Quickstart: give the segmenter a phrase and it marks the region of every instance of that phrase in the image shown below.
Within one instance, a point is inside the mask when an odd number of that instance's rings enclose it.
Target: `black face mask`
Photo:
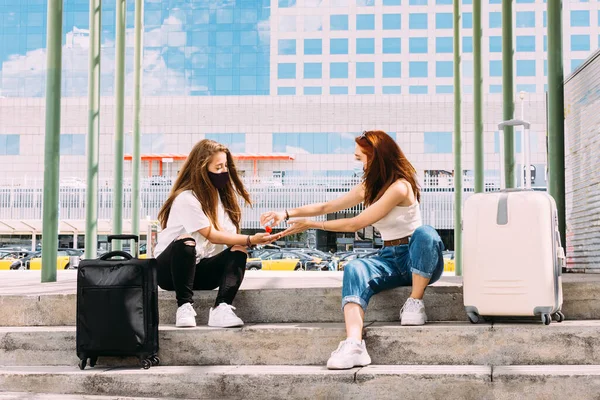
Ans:
[[[208,170],[208,174],[212,184],[219,190],[225,188],[230,179],[228,171],[220,173],[214,173]]]

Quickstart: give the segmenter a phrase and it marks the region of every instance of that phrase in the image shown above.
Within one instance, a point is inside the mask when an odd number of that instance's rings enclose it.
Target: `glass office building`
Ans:
[[[162,158],[187,152],[196,141],[208,137],[228,145],[235,154],[276,155],[280,158],[258,158],[258,174],[321,175],[350,174],[355,134],[367,129],[382,129],[393,135],[422,175],[426,171],[452,171],[453,91],[453,27],[452,0],[145,0],[142,153],[157,156],[143,162],[147,174],[158,174]],[[41,177],[43,170],[46,20],[45,0],[0,0],[0,165],[6,177],[21,176]],[[88,0],[64,0],[61,156],[61,176],[85,176],[85,137],[87,130],[87,97],[89,5]],[[533,164],[545,165],[545,153],[547,68],[546,3],[538,0],[517,0],[514,4],[515,94],[525,91],[525,113],[532,122]],[[482,4],[485,147],[485,169],[491,173],[499,167],[499,136],[495,128],[502,117],[501,0],[484,0]],[[114,116],[115,1],[103,1],[102,23],[101,124],[101,175],[112,177]],[[600,2],[563,2],[565,67],[566,76],[600,45]],[[472,169],[472,101],[473,81],[471,0],[463,0],[461,22],[464,154],[465,170]],[[133,1],[127,1],[126,80],[126,132],[132,131]],[[241,169],[253,173],[252,161],[240,161]],[[177,160],[170,169],[161,170],[163,174],[176,174]],[[126,153],[131,152],[130,133],[126,134]],[[516,134],[516,151],[520,153],[520,133]],[[520,117],[520,104],[516,95],[516,115]]]

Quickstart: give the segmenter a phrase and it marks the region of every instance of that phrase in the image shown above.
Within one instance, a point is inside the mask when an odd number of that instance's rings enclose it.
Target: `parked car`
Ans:
[[[372,251],[370,252],[353,252],[346,254],[339,259],[337,269],[341,271],[343,271],[346,264],[350,261],[359,258],[366,258],[371,257],[377,254],[379,252],[377,251]]]
[[[57,270],[68,269],[76,266],[71,264],[71,257],[77,257],[78,259],[82,256],[83,252],[77,249],[58,249],[57,254]],[[39,255],[34,258],[30,259],[29,270],[41,270],[42,259],[41,256],[41,252],[39,252]],[[79,260],[76,260],[78,266]]]
[[[9,270],[28,269],[29,267],[30,260],[34,257],[38,255],[38,253],[29,251],[19,250],[0,250],[0,270]]]
[[[260,258],[251,258],[247,260],[246,267],[247,270],[270,270],[287,271],[310,270],[320,270],[327,269],[327,263],[319,258],[313,257],[309,255],[284,249],[282,250],[273,250],[262,253]]]
[[[454,251],[445,251],[443,252],[444,264],[444,272],[455,272],[455,264]]]

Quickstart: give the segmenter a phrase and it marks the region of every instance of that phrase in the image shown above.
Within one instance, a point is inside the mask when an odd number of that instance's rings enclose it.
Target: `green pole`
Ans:
[[[90,39],[89,54],[88,108],[87,166],[86,214],[85,259],[92,259],[97,257],[97,232],[98,206],[97,199],[98,195],[99,151],[100,98],[100,81],[101,51],[100,31],[101,27],[101,0],[90,0],[90,10],[89,35]]]
[[[463,176],[462,171],[461,108],[461,84],[460,65],[461,61],[460,40],[460,20],[461,16],[460,9],[460,0],[454,0],[453,5],[454,21],[453,25],[454,43],[453,49],[454,61],[454,69],[453,73],[454,79],[454,192],[455,196],[454,219],[454,240],[455,262],[455,272],[457,276],[462,276],[462,208]]]
[[[475,192],[480,193],[484,191],[484,169],[483,160],[484,152],[483,129],[483,90],[482,67],[481,38],[482,34],[481,21],[481,0],[473,0],[473,42],[474,86],[473,88],[474,92],[474,166]]]
[[[502,69],[503,91],[503,116],[504,120],[509,120],[514,118],[514,99],[513,76],[513,56],[514,51],[513,47],[512,6],[512,0],[502,0]],[[513,127],[504,127],[504,157],[505,179],[506,188],[515,188],[514,177],[514,132]]]
[[[63,0],[48,0],[47,25],[47,64],[45,134],[44,179],[42,243],[42,261],[41,282],[55,282],[57,273],[58,224],[59,204],[59,177],[60,155],[61,86],[62,26]]]
[[[135,38],[134,61],[134,116],[133,139],[132,172],[132,234],[139,235],[140,199],[140,183],[141,145],[141,133],[140,129],[141,115],[141,85],[142,71],[143,33],[143,14],[144,0],[136,0],[135,7]]]
[[[113,203],[113,234],[122,234],[123,185],[124,130],[124,105],[125,43],[126,0],[116,0],[116,13],[115,72],[115,136],[114,143],[115,149],[114,162]],[[115,243],[115,250],[121,250],[121,242]]]
[[[555,200],[558,212],[560,233],[563,246],[567,246],[565,234],[566,224],[565,201],[565,160],[564,137],[564,103],[562,33],[562,0],[548,0],[547,10],[548,26],[548,96],[549,102],[548,130],[549,192]]]

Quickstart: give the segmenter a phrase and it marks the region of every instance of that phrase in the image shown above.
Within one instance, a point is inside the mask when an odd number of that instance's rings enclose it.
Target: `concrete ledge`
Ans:
[[[547,326],[539,324],[508,324],[430,323],[421,327],[403,327],[398,324],[378,323],[368,325],[365,329],[365,340],[374,364],[391,365],[538,365],[542,364],[589,365],[597,363],[600,358],[600,321],[567,321]],[[248,325],[243,328],[221,329],[202,326],[186,330],[165,325],[160,328],[160,351],[161,365],[325,365],[330,354],[345,337],[344,325],[337,323],[314,324],[268,324]],[[38,364],[76,366],[75,327],[5,327],[0,329],[0,365],[25,366]],[[98,366],[119,366],[138,365],[135,358],[117,359],[100,357]]]
[[[43,393],[21,392],[0,392],[0,400],[115,400],[115,396],[78,395],[57,394]],[[119,397],[118,400],[158,400],[160,398],[136,397]],[[162,398],[160,400],[176,400],[174,399]]]
[[[148,370],[108,370],[78,371],[72,368],[7,368],[0,370],[0,386],[8,390],[24,390],[76,394],[98,394],[120,396],[155,396],[159,393],[166,397],[184,397],[202,399],[242,398],[247,399],[345,399],[362,398],[397,399],[401,387],[401,398],[406,399],[441,398],[448,399],[449,389],[455,399],[481,399],[481,393],[489,392],[491,371],[490,367],[406,367],[397,369],[368,367],[361,370],[329,371],[322,367],[294,366],[249,366],[231,367],[215,366],[211,367],[155,367]]]
[[[322,367],[298,366],[237,366],[187,367],[154,367],[149,370],[131,369],[96,369],[80,371],[75,367],[0,367],[0,387],[6,391],[93,396],[120,396],[153,398],[159,393],[163,398],[226,399],[236,398],[253,399],[355,399],[364,398],[389,399],[465,399],[469,400],[522,399],[580,400],[597,398],[600,391],[600,366],[503,366],[497,367],[475,366],[393,366],[380,365],[344,371],[329,371]],[[71,400],[67,395],[59,398]]]
[[[249,275],[236,298],[237,313],[247,323],[292,323],[315,322],[344,322],[341,310],[341,273],[307,272],[268,274],[264,271],[247,271]],[[56,326],[75,325],[76,296],[75,291],[75,271],[63,271],[60,282],[48,284],[38,284],[36,271],[1,271],[0,279],[3,283],[0,289],[0,326]],[[567,318],[573,320],[600,319],[600,275],[578,275],[570,274],[564,276],[564,301],[563,310]],[[431,321],[467,321],[463,305],[462,288],[460,278],[446,277],[427,290],[425,298],[428,316]],[[366,316],[368,322],[398,322],[400,309],[410,292],[410,288],[399,288],[379,294],[373,297]],[[161,291],[159,295],[159,311],[161,324],[174,324],[176,305],[174,293]],[[198,314],[197,320],[199,324],[207,324],[208,310],[213,305],[216,291],[197,291],[195,295],[195,307]],[[6,284],[1,279],[15,273]]]

